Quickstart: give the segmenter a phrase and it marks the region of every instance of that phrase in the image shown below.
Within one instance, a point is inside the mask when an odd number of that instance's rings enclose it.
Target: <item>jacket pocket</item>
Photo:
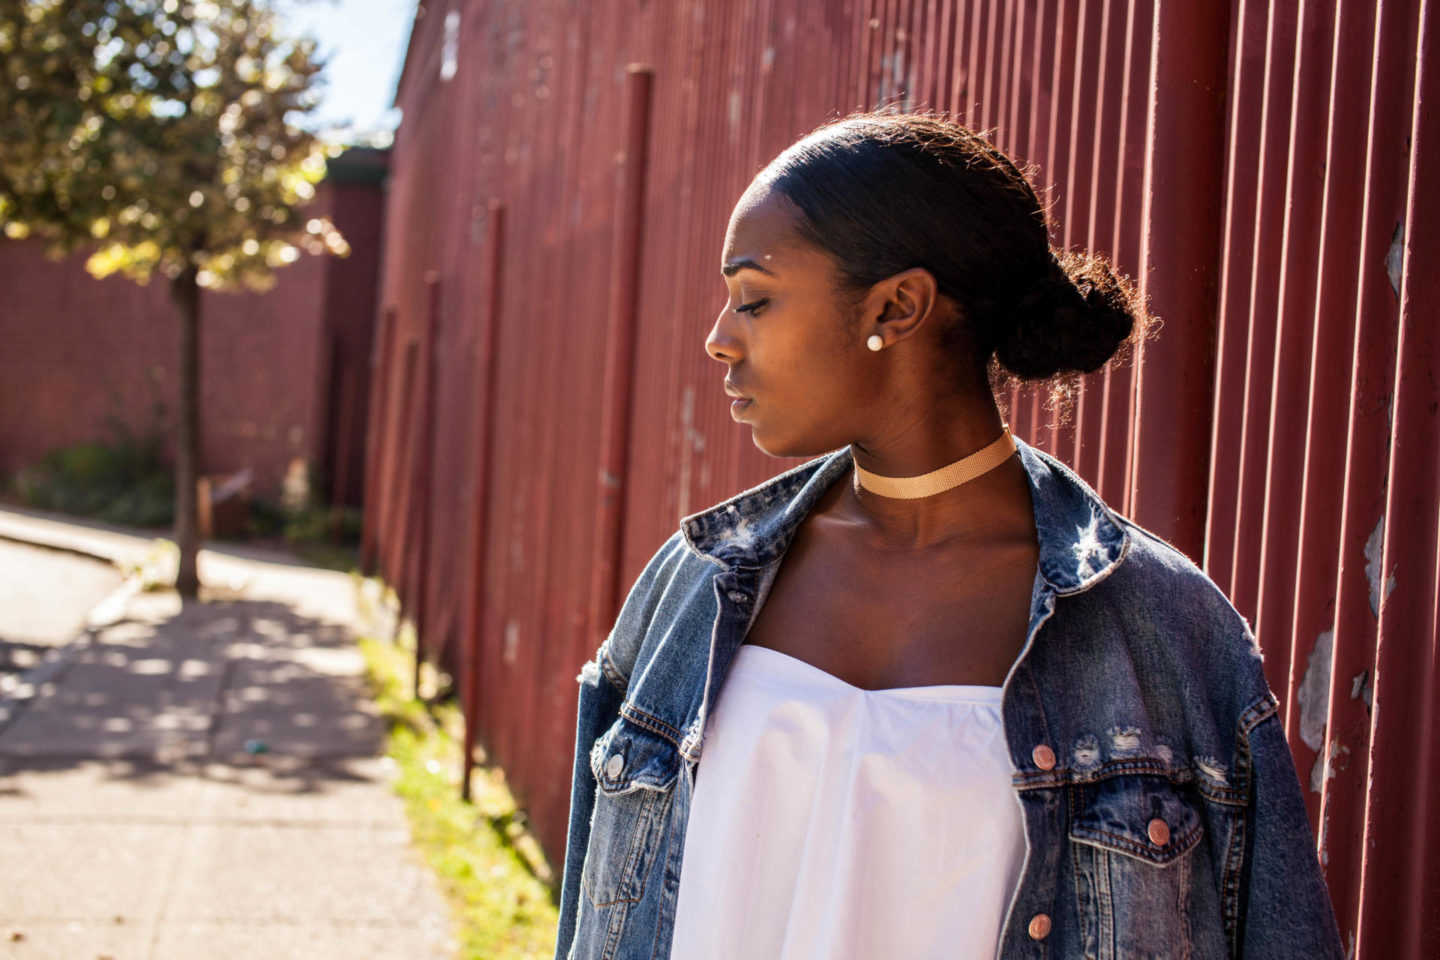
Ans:
[[[678,748],[673,741],[622,714],[595,742],[590,752],[590,767],[602,794],[612,796],[627,794],[640,789],[668,790],[678,774],[680,759]]]
[[[1195,894],[1209,883],[1208,863],[1193,853],[1204,833],[1198,800],[1162,777],[1122,775],[1091,784],[1072,785],[1069,838],[1074,862],[1079,929],[1086,957],[1113,960],[1135,957],[1196,957],[1208,955],[1196,949],[1196,919],[1203,924],[1211,905],[1197,903]]]
[[[641,900],[650,869],[663,845],[681,759],[676,744],[623,715],[596,740],[590,752],[590,767],[595,778],[597,791],[592,824],[581,880],[582,888],[593,906],[598,908]]]
[[[1094,787],[1085,789],[1084,805],[1074,813],[1070,833],[1072,840],[1161,867],[1170,865],[1194,847],[1202,836],[1201,818],[1192,802],[1166,780],[1157,777],[1119,776],[1102,781]]]

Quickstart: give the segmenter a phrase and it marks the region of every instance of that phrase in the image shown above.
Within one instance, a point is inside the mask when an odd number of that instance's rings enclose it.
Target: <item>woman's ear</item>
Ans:
[[[867,323],[861,335],[880,334],[888,346],[909,337],[937,312],[938,286],[932,273],[920,266],[899,272],[874,285],[867,297],[864,313]]]

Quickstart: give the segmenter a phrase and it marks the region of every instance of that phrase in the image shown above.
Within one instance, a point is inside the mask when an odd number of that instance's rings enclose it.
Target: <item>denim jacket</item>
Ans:
[[[1025,643],[1003,686],[1002,716],[1027,837],[1024,865],[1000,936],[1000,958],[1340,958],[1344,956],[1288,746],[1249,626],[1210,579],[1177,549],[1110,509],[1084,481],[1055,458],[1015,439],[1030,485],[1040,551]],[[824,490],[852,467],[846,448],[797,467],[683,521],[635,582],[610,633],[579,675],[577,732],[556,958],[668,958],[704,718],[801,522]]]

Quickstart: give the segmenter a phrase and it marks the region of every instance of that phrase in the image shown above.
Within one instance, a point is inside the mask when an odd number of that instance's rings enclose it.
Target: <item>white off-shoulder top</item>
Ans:
[[[702,757],[695,769],[694,795],[687,823],[671,953],[673,960],[846,960],[930,960],[992,960],[1025,853],[1022,817],[1003,731],[998,687],[949,685],[865,690],[775,649],[742,643],[706,721]]]

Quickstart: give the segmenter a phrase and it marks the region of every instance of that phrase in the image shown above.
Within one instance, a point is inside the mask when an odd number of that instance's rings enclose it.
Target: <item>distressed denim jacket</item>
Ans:
[[[1027,837],[1024,865],[1001,934],[999,956],[1007,958],[1337,958],[1344,955],[1314,849],[1299,783],[1252,632],[1215,584],[1178,550],[1110,509],[1084,481],[1053,457],[1017,439],[1018,452],[1029,478],[1040,552],[1025,643],[1003,686],[1002,716]],[[849,447],[797,467],[712,508],[685,518],[635,582],[609,635],[579,674],[577,733],[556,958],[629,960],[669,957],[687,824],[706,716],[801,520],[830,484],[848,473],[853,460]]]

